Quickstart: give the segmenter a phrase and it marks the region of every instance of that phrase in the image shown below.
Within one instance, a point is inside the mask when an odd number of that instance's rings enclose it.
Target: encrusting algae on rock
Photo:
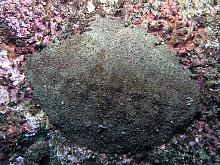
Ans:
[[[188,124],[197,112],[199,103],[199,91],[194,81],[191,80],[189,72],[182,70],[174,54],[164,45],[155,45],[158,40],[157,38],[148,34],[143,29],[128,27],[126,29],[121,21],[108,18],[100,18],[91,23],[91,31],[86,32],[79,36],[75,36],[60,43],[52,44],[39,53],[35,54],[32,58],[28,59],[24,67],[26,74],[26,78],[31,82],[34,92],[34,96],[40,104],[42,109],[47,113],[52,124],[61,130],[66,137],[74,143],[102,153],[113,153],[136,152],[147,149],[152,146],[162,144],[167,141],[180,129]]]

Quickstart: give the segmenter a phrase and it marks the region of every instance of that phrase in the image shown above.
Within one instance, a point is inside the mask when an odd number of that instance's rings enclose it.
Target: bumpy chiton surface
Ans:
[[[170,139],[177,130],[183,127],[192,119],[198,108],[198,102],[199,92],[195,83],[191,80],[188,72],[181,69],[175,56],[165,45],[154,45],[159,39],[146,33],[143,29],[133,28],[129,27],[125,28],[121,22],[106,18],[95,20],[91,25],[92,30],[83,34],[49,46],[39,53],[35,54],[32,58],[27,60],[25,67],[26,76],[33,86],[35,99],[40,103],[41,107],[48,115],[51,122],[62,131],[65,136],[73,142],[82,146],[86,146],[92,150],[107,153],[137,152],[150,146],[161,144]]]

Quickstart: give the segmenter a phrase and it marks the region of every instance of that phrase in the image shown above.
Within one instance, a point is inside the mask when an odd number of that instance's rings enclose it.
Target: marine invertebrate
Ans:
[[[34,90],[34,96],[40,104],[42,109],[48,114],[50,121],[64,133],[68,139],[78,144],[100,152],[136,152],[153,145],[161,144],[168,140],[180,128],[190,122],[197,110],[199,98],[199,92],[194,82],[190,80],[189,73],[181,69],[174,54],[164,45],[154,45],[158,41],[157,37],[149,35],[142,29],[129,27],[125,28],[123,22],[112,20],[109,18],[99,18],[91,24],[91,31],[82,34],[66,40],[60,44],[54,44],[48,47],[39,53],[35,54],[33,58],[28,60],[24,68],[26,72],[27,79],[31,82]]]

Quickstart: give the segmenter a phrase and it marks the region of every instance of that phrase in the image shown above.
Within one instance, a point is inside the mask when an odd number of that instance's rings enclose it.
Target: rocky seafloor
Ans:
[[[0,164],[12,164],[16,165],[29,164],[65,164],[220,164],[220,146],[219,139],[220,135],[219,84],[219,53],[219,2],[206,0],[202,1],[190,1],[190,3],[182,0],[172,1],[110,1],[106,0],[94,1],[32,1],[28,0],[22,1],[14,0],[0,1],[0,38],[0,113]],[[32,54],[43,49],[52,42],[62,42],[62,40],[73,35],[80,35],[85,31],[90,30],[88,24],[93,18],[97,14],[103,17],[108,15],[114,19],[123,19],[125,26],[133,26],[143,28],[148,32],[161,38],[161,41],[155,44],[167,44],[171,49],[175,51],[182,68],[190,71],[192,79],[196,80],[202,93],[201,101],[203,105],[196,117],[189,127],[177,134],[168,142],[154,148],[146,154],[140,152],[136,154],[128,153],[123,155],[111,154],[103,154],[97,153],[86,148],[81,148],[76,144],[71,144],[62,136],[58,130],[49,123],[48,118],[40,109],[39,104],[33,100],[31,85],[25,80],[25,76],[20,66]]]

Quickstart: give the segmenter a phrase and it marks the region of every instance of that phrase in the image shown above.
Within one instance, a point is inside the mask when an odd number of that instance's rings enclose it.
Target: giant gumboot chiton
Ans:
[[[109,18],[101,18],[91,23],[91,31],[86,32],[79,36],[74,36],[59,43],[52,44],[40,52],[35,54],[32,58],[28,59],[24,67],[27,79],[31,82],[34,92],[34,96],[41,106],[42,109],[47,113],[52,124],[59,128],[68,139],[82,146],[86,146],[92,150],[107,153],[135,152],[143,149],[149,146],[162,144],[171,138],[179,128],[181,128],[192,119],[198,108],[199,96],[199,92],[195,82],[190,79],[189,72],[182,70],[175,55],[164,45],[156,45],[157,38],[148,34],[142,29],[128,27],[124,27],[120,21],[113,20]]]

